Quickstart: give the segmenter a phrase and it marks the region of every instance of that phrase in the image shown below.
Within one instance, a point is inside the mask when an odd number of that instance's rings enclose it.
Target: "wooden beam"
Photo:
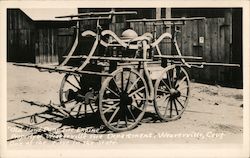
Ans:
[[[40,70],[47,70],[49,72],[55,72],[64,73],[79,74],[77,75],[84,74],[94,75],[107,76],[112,76],[111,74],[98,72],[89,71],[85,71],[75,70],[74,67],[64,67],[66,66],[59,67],[50,65],[46,65],[30,64],[23,63],[20,63],[16,64],[12,64],[18,66],[31,67],[36,68]]]
[[[154,57],[162,58],[175,59],[200,59],[201,61],[202,57],[187,56],[184,56],[172,55],[155,55]]]
[[[120,57],[108,57],[96,56],[92,56],[91,59],[100,60],[106,60],[121,61],[139,61],[137,62],[142,61],[146,61],[144,62],[149,61],[153,61],[150,59],[140,59],[136,58]],[[77,56],[72,56],[69,58],[74,58],[76,59],[81,58],[85,59],[89,56],[83,55],[79,55]],[[65,56],[64,56],[62,57],[67,57]]]

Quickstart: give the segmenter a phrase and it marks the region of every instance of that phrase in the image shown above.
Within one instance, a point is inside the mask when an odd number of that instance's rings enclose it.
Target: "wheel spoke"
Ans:
[[[185,79],[187,79],[187,76],[184,76],[181,80],[181,81],[177,83],[175,87],[178,88],[181,83],[184,82]]]
[[[79,90],[80,90],[80,88],[76,86],[72,83],[66,79],[66,83],[67,82],[74,87]]]
[[[126,112],[125,115],[125,126],[128,127],[128,120]]]
[[[175,99],[173,102],[176,110],[177,115],[179,115],[176,103]]]
[[[132,97],[135,101],[138,107],[140,104],[138,102],[138,100],[136,100],[135,96],[132,96]]]
[[[128,86],[130,82],[131,71],[129,71],[129,76],[127,80],[127,85],[126,83],[125,91],[129,90],[128,89]]]
[[[178,79],[177,74],[176,70],[177,72],[176,67],[173,71],[173,86],[175,86],[178,80],[177,77]]]
[[[166,98],[162,97],[163,98],[158,98],[158,101],[165,100],[163,99],[167,100],[170,96],[170,94],[168,95],[164,95],[167,96]]]
[[[189,97],[185,95],[181,95],[181,97],[183,97],[187,98]]]
[[[79,104],[83,104],[80,102],[76,103],[72,108],[71,106],[70,112],[72,112]]]
[[[107,89],[111,92],[118,97],[120,97],[118,94],[108,87],[105,89]]]
[[[114,118],[118,112],[120,108],[119,106],[117,109],[116,107],[116,109],[112,115],[108,122],[111,123]]]
[[[131,86],[127,92],[128,93],[130,93],[133,88],[140,79],[141,78],[137,78],[136,80]]]
[[[143,111],[143,110],[136,106],[132,104],[131,103],[132,106],[141,111]]]
[[[144,87],[142,87],[140,88],[128,95],[130,97],[144,89],[146,88]]]
[[[84,107],[85,117],[87,114],[87,105],[85,103]]]
[[[183,107],[181,108],[184,108],[183,104],[180,102],[178,98],[176,98],[177,102]]]
[[[170,91],[170,88],[162,78],[161,82],[162,81],[169,91]]]
[[[135,123],[136,121],[135,117],[130,108],[127,108],[134,121]]]
[[[170,100],[170,118],[172,118],[172,100]]]
[[[169,99],[167,102],[167,105],[164,113],[163,116],[165,118],[167,114],[169,104],[171,103],[169,103],[170,101]]]
[[[104,99],[106,100],[102,100],[102,102],[120,102],[120,99]]]
[[[80,82],[78,78],[74,75],[73,75],[75,79],[78,83],[80,86]]]
[[[114,79],[113,77],[112,80],[114,83],[120,94],[121,90]]]
[[[138,96],[142,99],[144,99],[143,95],[142,97],[140,93],[139,93],[134,94]]]
[[[105,113],[114,108],[118,105],[119,105],[119,102],[113,105],[108,107],[103,113]]]
[[[170,92],[169,91],[165,91],[161,89],[158,89],[156,90],[162,92],[166,94],[170,94]]]
[[[78,109],[76,117],[78,118],[83,104],[80,104],[79,108]]]
[[[140,101],[146,101],[146,99],[145,98],[141,99],[138,98],[137,100],[136,98],[133,100]]]
[[[95,112],[93,107],[92,106],[90,102],[89,105],[93,113]]]
[[[71,99],[73,100],[62,101],[64,102],[61,104],[67,104],[75,101],[75,99]]]

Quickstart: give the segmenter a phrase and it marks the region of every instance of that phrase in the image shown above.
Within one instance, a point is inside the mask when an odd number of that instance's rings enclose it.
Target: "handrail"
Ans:
[[[107,16],[109,17],[91,17],[83,18],[71,19],[68,21],[77,21],[90,20],[107,20],[111,19],[111,16]]]
[[[128,44],[124,42],[113,32],[109,30],[105,30],[101,32],[101,34],[102,36],[109,35],[115,39],[119,44],[126,48],[127,46],[128,48]]]
[[[157,22],[172,21],[187,21],[200,20],[204,20],[207,18],[203,17],[193,17],[189,18],[168,18],[152,19],[144,19],[146,18],[142,19],[135,19],[125,20],[128,22]]]
[[[168,38],[172,39],[172,35],[171,34],[166,32],[167,33],[162,34],[157,40],[154,40],[156,41],[152,43],[151,46],[154,47],[160,43],[163,39],[168,37]]]
[[[94,12],[82,13],[70,15],[60,16],[54,17],[57,18],[71,18],[75,17],[88,16],[93,16],[108,15],[128,15],[137,14],[137,12],[135,11],[123,11],[119,12],[113,11],[109,11],[111,12]]]
[[[80,34],[84,37],[87,36],[85,37],[90,36],[96,36],[96,33],[93,31],[91,30],[87,30],[83,32]]]
[[[139,36],[130,40],[129,42],[143,41],[144,40],[151,41],[152,38],[149,37],[145,35],[140,35],[142,36]]]

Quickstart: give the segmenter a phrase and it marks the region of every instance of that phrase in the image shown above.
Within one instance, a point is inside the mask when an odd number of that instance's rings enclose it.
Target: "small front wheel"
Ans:
[[[95,100],[91,98],[94,98],[94,92],[90,91],[88,92],[84,92],[83,90],[84,86],[88,86],[81,81],[82,77],[78,75],[68,74],[66,74],[63,78],[61,84],[59,92],[60,105],[64,108],[63,109],[67,111],[70,115],[78,118],[81,115],[86,116],[87,114],[94,113],[97,111],[97,107],[95,105]]]
[[[119,132],[126,131],[130,130],[137,126],[143,117],[146,109],[145,109],[148,102],[148,91],[146,82],[144,78],[136,71],[131,68],[120,68],[112,73],[112,77],[106,78],[102,85],[99,95],[99,110],[101,118],[106,126],[111,130],[115,132]]]
[[[172,65],[167,67],[162,71],[161,75],[157,80],[155,84],[155,91],[154,104],[156,112],[161,119],[165,121],[170,121],[175,120],[181,117],[181,116],[185,110],[188,103],[190,87],[190,82],[189,77],[185,69],[179,66]]]

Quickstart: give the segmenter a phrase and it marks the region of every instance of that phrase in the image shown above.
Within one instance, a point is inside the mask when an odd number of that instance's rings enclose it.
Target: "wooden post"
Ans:
[[[116,14],[115,16],[114,14],[111,20],[111,23],[109,25],[109,29],[113,31],[114,33],[116,28],[115,29],[116,18]],[[114,7],[113,9],[112,7],[111,11],[115,11]]]
[[[232,60],[232,52],[231,48],[232,40],[232,11],[231,9],[227,9],[225,12],[225,16],[224,14],[225,19],[224,23],[225,29],[225,46],[224,44],[225,50],[224,48],[225,52],[225,61],[226,63],[230,63]],[[233,75],[231,69],[226,69],[225,72],[225,77],[226,81],[224,82],[231,83],[232,83],[232,77]]]
[[[160,47],[162,51],[163,56],[164,55],[168,55],[172,54],[171,51],[171,43],[169,43],[169,39],[164,39],[162,42],[162,43]],[[156,18],[171,18],[171,8],[162,8],[158,10],[159,13],[160,11],[160,15],[157,15],[156,13]],[[171,33],[171,26],[169,25],[167,26],[163,26],[162,30],[161,34],[162,33],[166,32]],[[162,9],[165,9],[165,15],[161,15],[161,13]]]
[[[159,19],[161,18],[161,8],[156,8],[156,17],[154,18]]]

